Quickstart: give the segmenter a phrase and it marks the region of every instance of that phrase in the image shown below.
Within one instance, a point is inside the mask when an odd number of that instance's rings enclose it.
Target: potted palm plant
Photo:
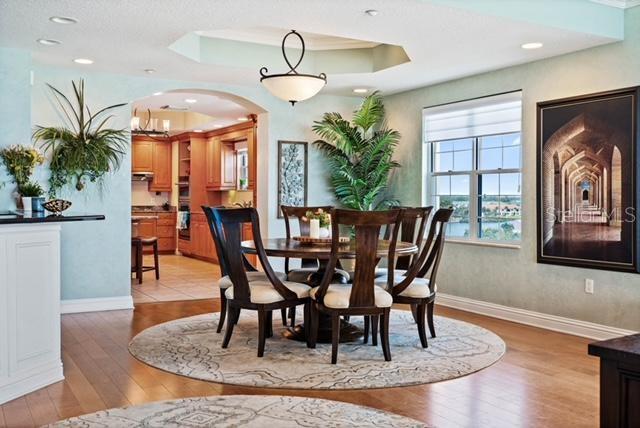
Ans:
[[[49,187],[50,197],[54,197],[59,190],[67,185],[73,185],[79,192],[85,187],[87,179],[91,182],[101,181],[107,173],[118,169],[128,146],[128,132],[124,129],[111,129],[105,126],[114,116],[108,113],[112,110],[125,105],[125,103],[108,106],[93,113],[85,102],[85,90],[84,79],[77,83],[72,81],[73,95],[70,99],[53,86],[48,85],[59,107],[60,116],[65,118],[67,126],[55,127],[36,126],[33,136],[34,140],[40,143],[42,148],[51,155]]]
[[[337,200],[342,205],[347,208],[364,211],[382,209],[399,205],[397,200],[387,197],[386,192],[389,178],[392,171],[400,166],[392,157],[400,138],[398,131],[387,128],[385,121],[385,111],[382,97],[377,91],[365,98],[360,106],[355,112],[351,121],[345,119],[338,113],[325,113],[322,120],[314,122],[313,130],[322,138],[312,143],[327,157],[330,173],[330,182]]]

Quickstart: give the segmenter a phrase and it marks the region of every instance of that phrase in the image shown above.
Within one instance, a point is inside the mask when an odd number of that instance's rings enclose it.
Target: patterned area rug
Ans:
[[[420,422],[393,414],[370,408],[328,400],[285,396],[237,395],[232,396],[205,397],[156,402],[143,405],[112,409],[81,416],[61,421],[48,426],[57,428],[68,427],[96,428],[109,427],[159,427],[220,427],[278,427],[282,428],[293,427],[425,427]]]
[[[218,313],[184,318],[151,327],[138,334],[129,345],[130,352],[138,359],[152,366],[173,373],[193,378],[222,383],[248,386],[296,389],[326,389],[331,390],[381,388],[430,383],[461,377],[487,367],[499,360],[505,351],[505,343],[494,333],[475,325],[444,317],[435,317],[437,339],[429,338],[429,348],[423,349],[420,345],[416,326],[410,312],[394,310],[390,321],[391,362],[385,362],[380,344],[376,347],[361,342],[340,344],[337,365],[330,365],[331,345],[318,344],[316,349],[308,349],[304,343],[282,338],[283,327],[278,318],[274,317],[274,336],[266,341],[264,358],[257,358],[257,316],[255,311],[243,311],[227,349],[220,347],[224,335],[215,332],[218,319]],[[352,317],[352,323],[362,325],[362,317]]]

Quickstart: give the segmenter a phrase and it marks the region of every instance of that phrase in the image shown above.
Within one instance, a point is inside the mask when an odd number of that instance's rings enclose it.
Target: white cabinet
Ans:
[[[0,404],[45,386],[63,379],[60,343],[60,224],[17,224],[15,225],[0,225]]]

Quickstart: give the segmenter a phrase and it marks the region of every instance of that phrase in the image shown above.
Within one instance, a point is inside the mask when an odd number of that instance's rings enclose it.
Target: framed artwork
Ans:
[[[640,87],[636,87],[564,99],[537,103],[537,221],[538,225],[537,248],[538,262],[601,269],[638,272],[638,228],[637,224],[638,182],[637,154],[640,138],[638,127]]]
[[[307,202],[308,172],[307,174],[308,162],[308,142],[284,141],[278,141],[278,197],[277,212],[278,218],[283,218],[280,206],[306,206]]]

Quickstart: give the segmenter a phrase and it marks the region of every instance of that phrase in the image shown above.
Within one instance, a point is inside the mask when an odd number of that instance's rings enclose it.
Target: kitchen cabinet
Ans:
[[[237,166],[236,153],[234,144],[225,143],[221,145],[221,188],[226,189],[235,189],[237,186],[236,176]]]
[[[154,143],[152,140],[142,139],[134,137],[132,144],[132,173],[147,173],[153,171]]]
[[[153,165],[152,170],[154,174],[153,178],[149,184],[149,191],[162,192],[170,192],[172,189],[172,155],[171,142],[167,141],[155,141],[153,144]]]
[[[163,212],[133,211],[132,216],[149,217],[141,220],[137,225],[138,236],[150,237],[154,236],[158,238],[158,248],[160,253],[174,253],[176,248],[176,216],[175,212]],[[152,253],[152,247],[143,247],[144,253]]]
[[[218,261],[215,247],[206,218],[204,213],[191,213],[190,234],[190,244],[186,254],[209,261],[216,262]]]
[[[222,142],[219,137],[213,137],[207,140],[206,147],[205,161],[206,165],[206,189],[210,191],[225,190],[232,190],[237,188],[237,157],[234,142]]]
[[[216,190],[220,189],[222,183],[220,170],[221,160],[221,143],[219,137],[212,137],[207,140],[206,145],[205,161],[206,167],[206,190]]]

